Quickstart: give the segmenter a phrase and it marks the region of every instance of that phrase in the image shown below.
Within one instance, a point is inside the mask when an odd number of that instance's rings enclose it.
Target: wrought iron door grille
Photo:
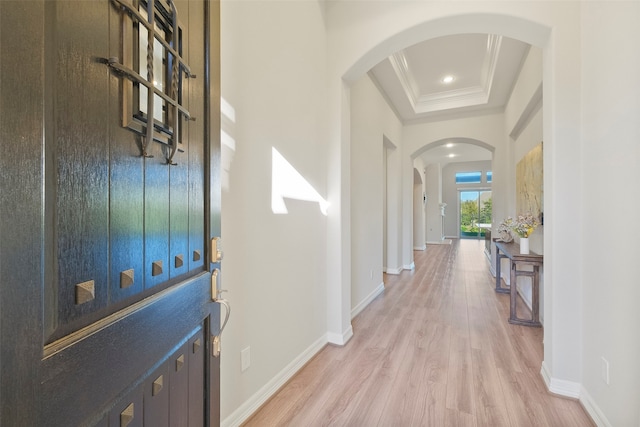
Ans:
[[[179,25],[177,10],[172,0],[112,0],[113,4],[121,11],[122,24],[121,37],[121,53],[122,61],[116,57],[109,58],[108,63],[112,70],[127,78],[122,80],[122,95],[123,105],[122,114],[123,126],[141,135],[142,156],[148,157],[147,148],[149,141],[156,141],[168,146],[166,157],[168,164],[175,164],[173,159],[176,152],[181,150],[181,122],[192,119],[189,112],[182,104],[182,77],[191,78],[195,77],[181,55],[182,48],[181,41],[182,32]]]

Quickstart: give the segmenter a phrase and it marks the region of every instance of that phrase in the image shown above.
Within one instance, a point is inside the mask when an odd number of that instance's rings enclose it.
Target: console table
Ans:
[[[543,256],[532,252],[528,254],[520,254],[520,248],[519,244],[513,242],[507,243],[505,242],[495,241],[496,253],[496,292],[510,294],[510,312],[509,323],[527,326],[540,327],[542,326],[539,320],[539,269],[543,264]],[[531,319],[523,319],[518,317],[516,305],[517,301],[517,277],[522,276],[532,278],[532,314]],[[501,261],[504,257],[510,259],[510,286],[506,288],[501,286]],[[519,266],[524,266],[529,265],[533,266],[533,271],[519,269]]]

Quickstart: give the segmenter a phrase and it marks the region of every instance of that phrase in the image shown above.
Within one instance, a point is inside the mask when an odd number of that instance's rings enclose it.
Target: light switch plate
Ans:
[[[241,371],[243,372],[247,370],[250,366],[251,362],[250,357],[250,347],[247,347],[241,351]]]

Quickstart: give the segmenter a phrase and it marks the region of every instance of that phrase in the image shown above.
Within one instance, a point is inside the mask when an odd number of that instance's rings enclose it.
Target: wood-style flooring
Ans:
[[[454,240],[451,245],[429,245],[427,250],[414,252],[416,269],[396,276],[386,275],[384,292],[353,320],[354,337],[343,347],[327,345],[247,422],[247,426],[490,426],[580,427],[594,425],[579,402],[549,394],[539,373],[543,356],[542,329],[508,324],[509,294],[496,294],[487,259],[483,253],[484,241]],[[518,309],[520,317],[525,315],[524,306]]]

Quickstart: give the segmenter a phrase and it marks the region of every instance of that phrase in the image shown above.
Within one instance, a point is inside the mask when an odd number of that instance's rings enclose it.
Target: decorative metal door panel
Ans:
[[[95,0],[69,1],[0,2],[0,112],[2,147],[12,147],[1,162],[2,176],[0,286],[0,388],[2,425],[218,425],[219,362],[212,354],[212,335],[219,335],[219,309],[212,299],[211,270],[220,268],[220,262],[210,256],[208,242],[219,234],[218,121],[219,110],[212,96],[218,96],[218,2],[202,0]]]

